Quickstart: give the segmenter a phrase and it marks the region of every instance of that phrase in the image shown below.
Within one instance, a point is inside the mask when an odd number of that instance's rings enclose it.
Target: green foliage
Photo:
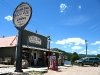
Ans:
[[[54,48],[51,50],[59,52],[63,54],[65,59],[70,60],[71,58],[71,56],[72,54],[64,51],[57,48]]]
[[[70,61],[70,59],[73,63],[76,59],[77,60],[86,56],[85,54],[78,54],[75,52],[72,54],[73,53],[69,53],[60,49],[56,48],[51,49],[54,51],[61,52],[64,56],[64,58]],[[86,55],[89,57],[95,57],[96,55]],[[99,54],[96,56],[100,57],[100,54]]]
[[[98,55],[96,56],[100,58],[100,54],[96,54]]]
[[[74,52],[71,57],[71,61],[74,62],[79,59],[79,55],[75,52]]]

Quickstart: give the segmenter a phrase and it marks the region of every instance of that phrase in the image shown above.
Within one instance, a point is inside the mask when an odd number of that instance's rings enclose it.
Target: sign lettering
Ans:
[[[15,23],[16,27],[22,27],[27,24],[31,16],[32,12],[32,10],[30,6],[26,3],[23,3],[19,5],[16,9],[13,15],[13,22]]]
[[[36,44],[41,45],[41,39],[39,37],[32,35],[33,36],[29,36],[29,38],[28,38],[30,43],[32,43]]]

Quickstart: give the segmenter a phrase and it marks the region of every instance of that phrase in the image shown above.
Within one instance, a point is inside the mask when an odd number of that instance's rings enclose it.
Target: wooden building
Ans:
[[[48,37],[46,37],[42,35],[35,33],[25,30],[23,31],[22,44],[22,58],[27,60],[29,64],[29,66],[47,66],[48,64],[48,55],[51,55],[53,52],[54,54],[54,52],[49,50],[48,47]],[[16,59],[15,55],[16,53],[17,40],[17,36],[12,36],[8,37],[4,37],[0,38],[0,63],[9,64],[14,64],[14,63]],[[58,59],[59,55],[59,54],[55,52],[57,57]]]

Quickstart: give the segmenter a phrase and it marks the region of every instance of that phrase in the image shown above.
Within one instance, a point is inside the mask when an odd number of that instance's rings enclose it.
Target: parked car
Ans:
[[[93,67],[98,67],[100,63],[100,58],[96,57],[84,57],[86,58],[82,58],[76,61],[77,64],[81,66],[88,65],[95,66]]]

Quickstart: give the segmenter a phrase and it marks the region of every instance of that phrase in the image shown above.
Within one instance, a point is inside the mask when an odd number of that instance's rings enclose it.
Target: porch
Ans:
[[[24,47],[22,51],[22,58],[27,60],[29,64],[29,66],[38,67],[44,67],[48,66],[48,60],[50,55],[52,55],[52,51],[50,51],[46,49],[36,48],[31,48],[33,47],[29,48],[31,47],[26,48]],[[48,55],[49,55],[49,56],[48,57]]]

